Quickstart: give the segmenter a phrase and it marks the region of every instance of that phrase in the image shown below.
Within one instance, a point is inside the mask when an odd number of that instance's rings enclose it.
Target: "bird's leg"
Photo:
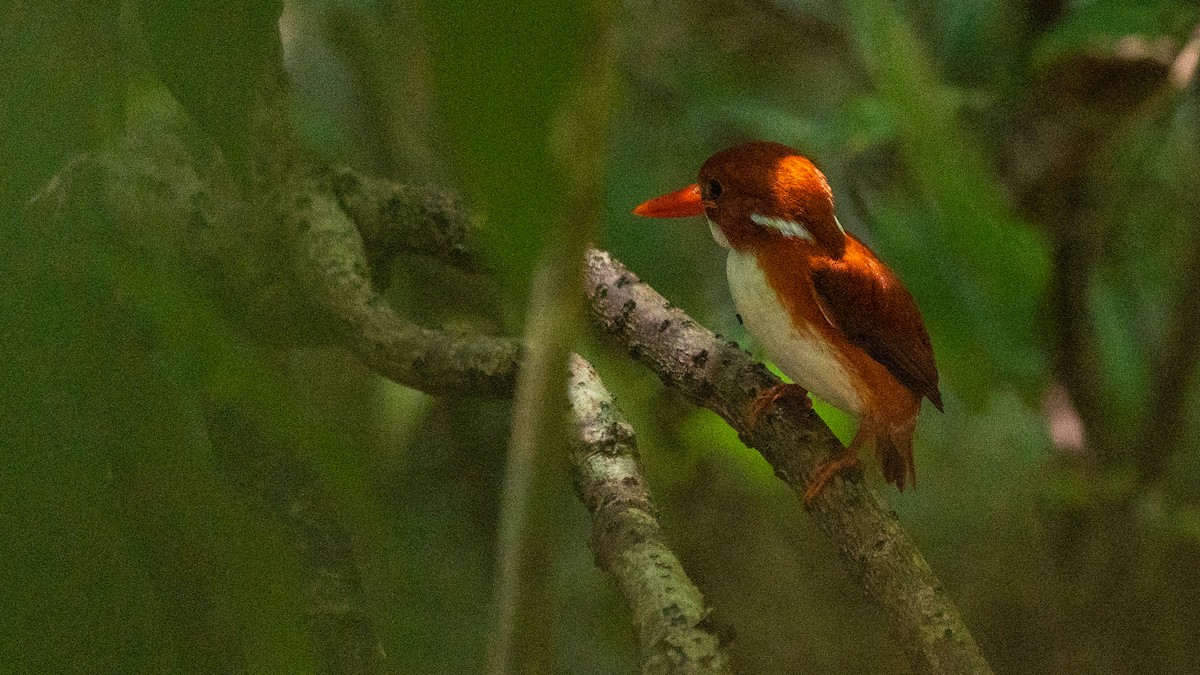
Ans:
[[[761,418],[772,406],[781,401],[789,401],[802,402],[803,407],[812,408],[812,403],[808,396],[808,391],[799,385],[780,383],[760,391],[751,403],[747,416],[750,429],[756,427]]]
[[[834,476],[846,470],[858,467],[860,463],[858,452],[860,446],[867,434],[863,433],[864,429],[860,428],[849,446],[845,447],[820,467],[806,491],[804,497],[804,502],[806,506],[811,504],[814,499],[819,495]]]

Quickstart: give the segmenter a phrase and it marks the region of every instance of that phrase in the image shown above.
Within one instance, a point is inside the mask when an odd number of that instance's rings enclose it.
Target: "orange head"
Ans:
[[[846,250],[846,236],[834,215],[832,193],[824,175],[807,159],[794,150],[779,143],[760,141],[732,147],[714,154],[700,168],[698,182],[681,190],[644,202],[634,209],[634,214],[650,217],[682,217],[705,214],[712,226],[719,242],[737,250],[751,250],[778,237],[807,241],[831,257],[840,258]]]

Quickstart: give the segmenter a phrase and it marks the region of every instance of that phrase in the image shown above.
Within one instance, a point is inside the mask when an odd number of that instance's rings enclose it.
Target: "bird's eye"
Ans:
[[[720,197],[723,191],[721,184],[715,180],[710,180],[706,185],[706,189],[709,198],[716,199]]]

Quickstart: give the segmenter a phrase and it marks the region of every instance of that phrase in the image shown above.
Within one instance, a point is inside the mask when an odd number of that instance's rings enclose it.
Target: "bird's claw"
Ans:
[[[772,386],[759,392],[751,404],[747,416],[750,429],[755,428],[761,419],[778,401],[793,401],[800,400],[805,408],[812,409],[812,403],[808,396],[808,391],[799,385],[781,383]]]
[[[853,445],[844,449],[824,464],[819,470],[806,490],[803,498],[805,506],[809,506],[824,489],[833,477],[844,471],[860,467],[860,461],[856,449]]]

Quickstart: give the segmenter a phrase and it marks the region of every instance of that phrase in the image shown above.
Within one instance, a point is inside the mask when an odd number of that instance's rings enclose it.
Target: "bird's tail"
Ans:
[[[905,425],[899,428],[893,428],[878,436],[875,445],[876,454],[884,476],[887,481],[903,491],[909,481],[915,488],[916,482],[913,448],[913,438],[915,425]]]

